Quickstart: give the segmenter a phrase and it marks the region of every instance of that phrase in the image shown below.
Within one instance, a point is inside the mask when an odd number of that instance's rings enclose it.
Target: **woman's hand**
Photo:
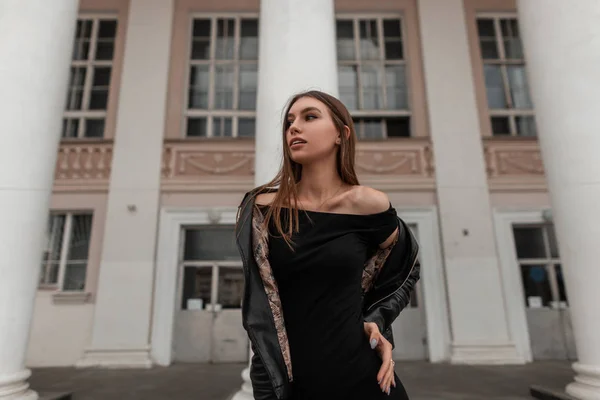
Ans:
[[[382,391],[389,395],[392,386],[396,387],[394,376],[394,362],[392,359],[392,345],[380,332],[377,325],[371,322],[364,322],[364,330],[366,335],[369,340],[372,349],[376,350],[382,361],[382,365],[377,376],[378,382]]]

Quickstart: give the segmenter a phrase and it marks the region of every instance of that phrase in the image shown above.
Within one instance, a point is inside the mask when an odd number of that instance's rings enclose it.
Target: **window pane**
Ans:
[[[85,289],[85,283],[86,275],[87,263],[67,263],[65,267],[65,272],[63,286],[63,290],[68,291],[81,291]]]
[[[244,110],[255,110],[256,106],[257,86],[257,64],[241,64],[239,71],[239,109]]]
[[[239,118],[238,123],[238,137],[254,137],[255,135],[255,119],[251,118]]]
[[[67,259],[70,261],[83,261],[88,259],[88,255],[92,224],[92,214],[80,214],[72,216],[71,231],[71,237]]]
[[[79,119],[63,119],[63,126],[62,137],[65,138],[74,138],[78,137],[79,123]]]
[[[513,108],[522,109],[529,109],[533,108],[529,94],[529,90],[526,71],[524,66],[506,66],[513,103]]]
[[[212,267],[184,267],[184,274],[182,294],[182,309],[185,310],[189,309],[188,304],[188,299],[193,299],[200,300],[202,304],[200,309],[205,309],[206,305],[210,304],[211,298]]]
[[[208,107],[209,70],[209,66],[205,65],[199,66],[192,66],[190,70],[190,77],[189,81],[190,87],[189,91],[188,108],[193,109],[207,109]]]
[[[59,261],[60,259],[62,246],[64,235],[64,228],[66,219],[66,215],[51,215],[48,222],[46,238],[47,238],[44,255],[44,261]]]
[[[117,21],[115,20],[101,20],[99,23],[98,37],[104,39],[113,39],[116,37]]]
[[[210,19],[195,19],[193,23],[193,37],[195,38],[199,38],[201,37],[206,38],[210,38],[211,32],[211,23]]]
[[[247,60],[258,60],[258,31],[259,33],[258,21],[254,19],[253,20],[245,19],[241,21],[241,34],[240,55],[240,59]]]
[[[92,26],[93,21],[89,19],[80,19],[77,21],[76,30],[76,37],[79,39],[89,39],[91,38]]]
[[[213,120],[213,137],[232,137],[232,119],[223,117],[214,117]]]
[[[229,65],[215,66],[215,88],[214,109],[233,109],[233,97],[234,83],[233,66]]]
[[[50,262],[43,262],[40,277],[39,284],[58,284],[58,278],[59,264]]]
[[[396,118],[387,118],[385,119],[387,134],[388,137],[410,137],[410,121],[409,117],[400,117]]]
[[[517,128],[517,132],[519,136],[530,137],[535,137],[537,136],[535,120],[534,116],[516,116],[515,119]]]
[[[104,119],[85,119],[85,127],[84,136],[88,138],[102,138],[104,135],[104,131],[105,123]]]
[[[223,309],[234,309],[241,308],[242,297],[244,290],[244,274],[242,268],[226,267],[219,267],[218,303],[222,306]]]
[[[107,41],[103,40],[97,42],[96,46],[96,50],[95,59],[98,60],[112,60],[114,53],[114,41]]]
[[[361,59],[366,60],[371,60],[380,59],[380,53],[379,49],[380,45],[378,37],[377,26],[376,20],[363,20],[359,22],[360,34],[360,51]]]
[[[499,57],[497,46],[495,29],[494,28],[494,21],[491,19],[479,19],[477,22],[480,45],[481,50],[483,59],[498,59]]]
[[[365,118],[361,118],[356,120],[355,121],[355,127],[359,138],[364,139],[381,139],[384,137],[383,134],[382,123],[381,119]]]
[[[108,89],[92,89],[90,96],[89,110],[106,110],[107,106],[108,98]]]
[[[505,58],[510,59],[524,59],[522,44],[519,36],[519,32],[518,23],[516,19],[501,19],[500,22],[502,32],[505,51]]]
[[[382,81],[381,70],[379,67],[365,66],[361,70],[361,80],[363,95],[363,102],[362,109],[383,109],[382,92]]]
[[[184,230],[184,261],[219,260],[239,260],[240,256],[235,243],[234,226],[224,226],[208,226],[200,228],[189,228]]]
[[[408,92],[404,65],[395,65],[391,66],[386,66],[387,103],[387,109],[400,109],[405,110],[409,108],[408,101]]]
[[[526,305],[531,308],[544,307],[548,307],[552,299],[552,297],[550,285],[548,277],[548,272],[545,265],[521,265],[522,278],[524,287]]]
[[[192,60],[205,60],[210,58],[210,39],[194,39],[192,42],[192,54],[191,56]]]
[[[543,235],[541,227],[515,227],[513,230],[517,256],[519,259],[534,258],[546,258],[547,256],[544,243]]]
[[[484,65],[484,69],[488,106],[492,109],[507,109],[507,100],[506,100],[504,84],[500,66],[494,65]]]
[[[511,135],[510,123],[508,117],[491,117],[492,132],[494,136]]]
[[[339,91],[340,95],[340,99],[349,110],[356,110],[358,107],[358,99],[357,76],[357,66],[338,66]]]
[[[191,137],[207,137],[207,120],[204,116],[199,118],[188,118],[187,125],[187,129],[186,136]]]
[[[69,91],[67,97],[66,110],[81,110],[82,106],[83,94],[83,87],[84,87],[87,70],[85,67],[72,67],[70,75]]]
[[[337,54],[338,60],[354,60],[355,58],[354,36],[353,27],[353,21],[349,20],[342,20],[336,22],[336,34],[337,38],[336,42],[337,48]]]
[[[387,60],[399,60],[403,59],[403,45],[401,41],[392,41],[386,40],[385,47],[385,56]]]
[[[403,46],[401,36],[401,28],[399,20],[385,20],[383,21],[385,40],[385,55],[386,59],[390,60],[397,59],[403,59]]]
[[[384,33],[385,38],[402,38],[400,21],[395,19],[393,20],[385,20],[383,21]]]
[[[77,20],[76,31],[72,58],[75,60],[84,60],[88,59],[90,45],[92,26],[92,20]]]
[[[222,60],[228,60],[233,59],[234,53],[234,19],[219,19],[217,22],[217,31],[215,59]]]
[[[210,58],[210,51],[211,21],[208,19],[195,19],[193,23],[193,32],[191,55],[192,60],[199,60],[203,59],[205,60]]]
[[[555,264],[555,269],[557,284],[559,292],[559,301],[565,302],[568,307],[568,302],[565,284],[561,264]]]
[[[72,59],[76,61],[87,60],[89,54],[90,42],[88,39],[76,39],[74,45],[73,50]]]

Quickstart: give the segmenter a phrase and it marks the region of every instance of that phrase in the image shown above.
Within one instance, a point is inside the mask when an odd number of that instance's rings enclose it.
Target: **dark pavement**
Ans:
[[[95,369],[49,368],[34,369],[30,382],[33,390],[59,392],[70,391],[74,393],[73,400],[104,400],[108,399],[141,400],[226,400],[240,388],[243,364],[176,364],[168,368],[156,367],[146,370],[124,369]],[[532,399],[529,395],[529,386],[533,384],[561,390],[572,380],[573,373],[568,362],[537,362],[522,366],[461,366],[445,364],[433,364],[422,362],[396,363],[396,371],[401,378],[412,400],[519,400]]]

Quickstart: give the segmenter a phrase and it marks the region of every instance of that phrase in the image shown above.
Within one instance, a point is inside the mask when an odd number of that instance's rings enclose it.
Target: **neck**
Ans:
[[[341,178],[337,172],[335,164],[335,158],[332,162],[324,162],[312,163],[307,165],[303,165],[302,170],[302,176],[301,180],[298,184],[298,193],[299,197],[309,200],[311,202],[320,203],[334,196],[343,184]]]

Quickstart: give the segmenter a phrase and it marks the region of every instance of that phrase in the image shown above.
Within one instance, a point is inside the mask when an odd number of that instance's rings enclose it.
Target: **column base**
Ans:
[[[578,362],[572,365],[573,369],[576,373],[575,382],[569,384],[566,388],[566,392],[577,399],[582,400],[600,400],[600,366],[592,365],[585,365]]]
[[[237,392],[230,400],[254,400],[252,386],[250,379],[249,372],[249,366],[242,371],[242,375],[243,383],[240,391]]]
[[[92,367],[115,368],[151,368],[153,364],[150,355],[149,348],[141,349],[87,349],[82,359],[75,364],[75,368],[88,368]]]
[[[28,369],[27,369],[11,374],[0,374],[0,400],[38,400],[38,394],[34,391],[30,390],[27,380],[31,375],[31,371]]]
[[[456,364],[493,365],[518,365],[526,363],[525,359],[519,355],[515,345],[511,343],[503,344],[478,344],[474,345],[460,344],[453,344],[452,347],[451,363]]]

